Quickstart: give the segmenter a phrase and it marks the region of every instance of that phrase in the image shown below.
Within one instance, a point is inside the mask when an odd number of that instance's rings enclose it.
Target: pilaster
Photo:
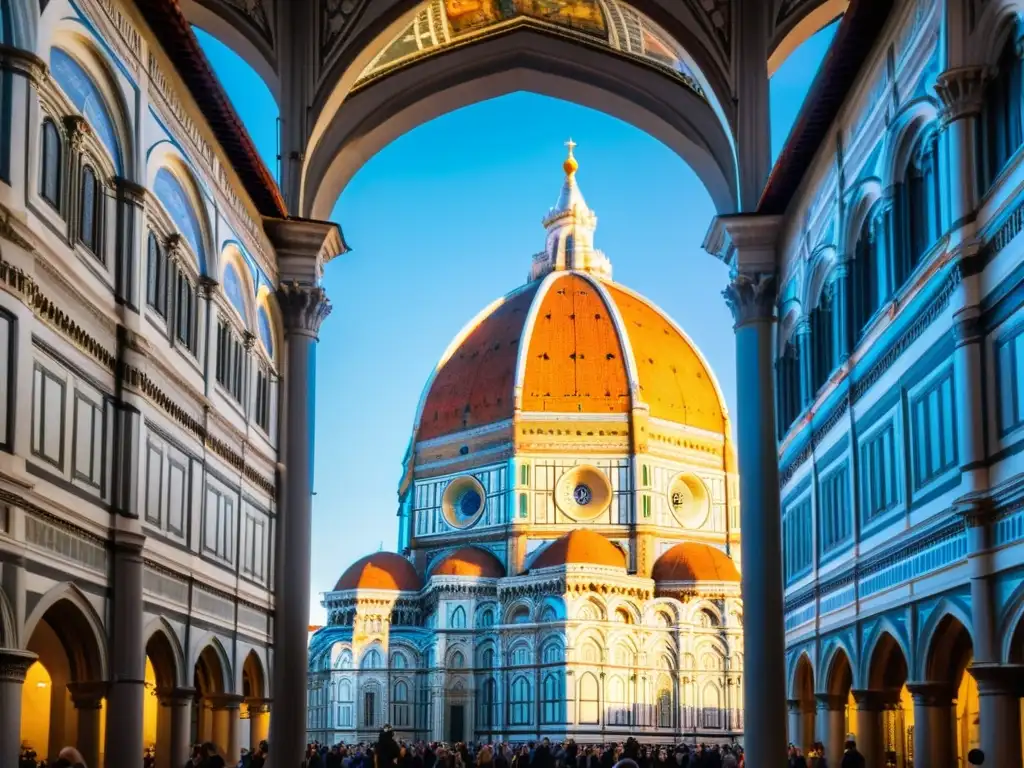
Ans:
[[[190,747],[192,708],[196,690],[189,688],[163,688],[156,691],[160,707],[159,717],[167,721],[167,742],[158,737],[157,750],[157,768],[176,768],[186,764],[190,757]]]
[[[985,77],[982,67],[954,67],[937,75],[934,88],[940,103],[940,119],[946,147],[945,157],[947,164],[945,177],[948,181],[950,190],[948,220],[948,231],[959,234],[957,241],[973,234],[977,189],[977,161],[975,124],[982,107]]]

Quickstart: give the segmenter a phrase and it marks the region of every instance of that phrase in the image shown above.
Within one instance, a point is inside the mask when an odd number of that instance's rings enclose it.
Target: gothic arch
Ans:
[[[230,683],[233,678],[230,660],[219,638],[209,631],[195,646],[195,651],[191,665],[191,669],[202,685],[206,686],[209,690],[204,690],[203,694],[216,693],[232,693]]]
[[[802,699],[809,688],[813,699],[815,677],[814,666],[808,651],[804,650],[797,655],[788,675],[789,685],[788,699]]]
[[[236,681],[236,690],[247,697],[258,698],[270,698],[270,679],[266,671],[266,665],[259,649],[254,647],[249,650],[239,670],[239,677]]]
[[[870,670],[875,661],[875,653],[882,653],[888,657],[892,655],[891,643],[895,643],[907,666],[908,670],[912,669],[915,658],[912,645],[900,627],[888,617],[881,616],[865,637],[862,644],[860,656],[862,663],[860,687],[870,687],[865,682],[870,674]]]
[[[184,653],[176,633],[168,621],[162,617],[155,617],[145,627],[143,633],[146,645],[146,654],[150,659],[156,675],[158,687],[186,687],[189,683],[184,679],[185,661]]]
[[[923,624],[919,625],[916,652],[914,656],[917,673],[914,677],[920,680],[928,680],[927,673],[935,639],[951,629],[955,630],[956,626],[950,624],[951,621],[964,628],[968,638],[972,638],[973,628],[971,622],[969,610],[955,600],[945,596],[936,604]]]
[[[859,671],[857,688],[873,690],[899,690],[908,679],[910,667],[910,657],[906,654],[906,649],[897,636],[887,629],[883,629],[875,634],[872,644],[865,648],[862,667]]]
[[[534,605],[532,601],[527,598],[521,598],[508,606],[505,610],[502,623],[505,624],[513,624],[516,617],[524,613],[529,621],[534,615]]]
[[[854,661],[845,642],[839,638],[834,638],[831,646],[826,652],[818,668],[818,691],[835,695],[845,695],[853,685]]]
[[[936,101],[930,98],[919,98],[905,104],[891,122],[885,134],[882,151],[879,159],[878,174],[883,182],[883,189],[888,189],[898,183],[902,182],[910,161],[910,154],[922,136],[936,127],[938,119],[938,111]]]
[[[344,108],[332,104],[321,113],[308,150],[302,178],[300,215],[327,219],[347,184],[366,161],[388,144],[415,127],[461,107],[517,91],[527,91],[562,99],[596,109],[628,122],[664,143],[688,163],[707,188],[719,214],[737,211],[737,163],[730,136],[710,103],[672,78],[648,66],[523,27],[474,45],[460,47],[392,72],[383,83],[376,83],[344,98]]]
[[[937,608],[922,631],[919,646],[921,650],[916,679],[931,681],[944,681],[958,686],[961,677],[973,655],[973,640],[967,624],[951,610],[941,610]]]
[[[106,633],[101,619],[85,595],[75,584],[64,582],[55,585],[42,596],[26,620],[23,635],[26,647],[31,644],[33,634],[39,623],[45,620],[63,644],[70,661],[73,679],[80,681],[107,680],[107,654]]]

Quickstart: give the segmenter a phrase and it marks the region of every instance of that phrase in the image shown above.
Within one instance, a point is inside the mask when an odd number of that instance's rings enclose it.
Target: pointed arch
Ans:
[[[894,635],[886,629],[877,634],[869,652],[862,657],[867,661],[861,670],[861,679],[857,687],[872,690],[899,691],[908,679],[909,663],[904,647]]]
[[[69,658],[72,678],[77,681],[107,680],[107,655],[106,634],[102,620],[81,589],[71,582],[63,582],[55,585],[42,596],[26,620],[23,635],[27,649],[37,626],[45,620],[61,642]]]
[[[956,688],[973,657],[973,640],[967,624],[952,612],[936,610],[921,635],[922,651],[917,679],[948,682]]]
[[[811,698],[813,699],[815,688],[814,665],[807,650],[803,650],[797,655],[795,663],[792,665],[789,677],[789,699],[801,699],[809,689]]]
[[[825,656],[819,668],[819,679],[817,689],[828,694],[846,696],[853,685],[853,678],[854,662],[844,641],[837,638]]]
[[[220,693],[233,693],[231,682],[233,678],[229,656],[219,638],[211,632],[205,635],[195,646],[196,650],[192,664],[192,670],[195,687],[205,695]]]
[[[973,630],[969,609],[958,601],[949,597],[942,597],[934,606],[924,622],[919,625],[916,650],[914,655],[916,672],[915,679],[924,680],[932,679],[922,676],[929,665],[929,656],[936,637],[951,629],[955,630],[957,625],[963,626],[969,638],[973,636]],[[950,618],[957,623],[950,625]]]
[[[244,697],[261,699],[270,698],[269,680],[262,657],[256,648],[251,648],[246,656],[241,668],[241,679],[237,684],[237,688]]]
[[[904,660],[908,671],[913,669],[914,653],[904,631],[890,617],[881,616],[864,639],[860,656],[864,662],[861,666],[866,679],[870,676],[872,667],[877,662],[886,664],[897,650]],[[862,680],[858,682],[858,687],[870,687]],[[896,644],[897,649],[890,647],[892,643]]]
[[[146,653],[152,663],[156,677],[156,683],[159,688],[185,687],[187,683],[184,678],[185,658],[183,650],[174,629],[166,619],[158,616],[153,618],[146,626],[143,631]]]

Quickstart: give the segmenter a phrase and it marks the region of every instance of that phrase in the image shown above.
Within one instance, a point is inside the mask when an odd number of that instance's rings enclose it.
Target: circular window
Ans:
[[[485,492],[479,481],[469,475],[456,478],[449,484],[444,493],[442,501],[442,510],[445,518],[450,525],[457,528],[465,528],[473,524],[480,517],[484,508]]]
[[[592,520],[606,510],[610,503],[612,491],[608,480],[599,469],[589,466],[578,466],[569,471],[560,478],[556,487],[556,504],[561,511],[575,520]]]
[[[680,525],[686,528],[699,528],[704,524],[710,511],[710,499],[705,484],[695,475],[684,473],[677,476],[670,485],[668,495],[669,506]]]

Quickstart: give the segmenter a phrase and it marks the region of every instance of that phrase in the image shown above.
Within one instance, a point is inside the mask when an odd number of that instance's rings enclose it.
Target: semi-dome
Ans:
[[[477,547],[463,547],[452,552],[445,556],[441,560],[431,571],[431,576],[450,576],[484,578],[500,578],[505,576],[505,569],[499,560],[491,553]]]
[[[531,570],[574,564],[606,566],[620,568],[626,568],[625,556],[622,550],[602,535],[586,529],[576,529],[557,539],[540,552],[530,566]]]
[[[389,552],[378,552],[362,558],[351,565],[342,575],[335,586],[334,591],[358,589],[369,590],[418,591],[422,586],[422,581],[411,563],[400,555]]]
[[[740,575],[733,560],[720,549],[710,545],[696,542],[683,542],[672,547],[660,556],[653,567],[652,578],[657,582],[690,582],[703,581],[726,582],[740,582]]]
[[[578,166],[571,152],[565,165],[566,177],[558,202],[543,220],[548,233],[545,250],[534,257],[530,282],[490,305],[459,334],[443,356],[426,386],[417,415],[415,441],[424,441],[509,420],[518,412],[627,414],[635,407],[647,407],[651,417],[719,434],[726,432],[724,400],[708,364],[684,332],[661,310],[645,298],[611,281],[611,263],[592,243],[597,218],[579,195],[575,177]]]

